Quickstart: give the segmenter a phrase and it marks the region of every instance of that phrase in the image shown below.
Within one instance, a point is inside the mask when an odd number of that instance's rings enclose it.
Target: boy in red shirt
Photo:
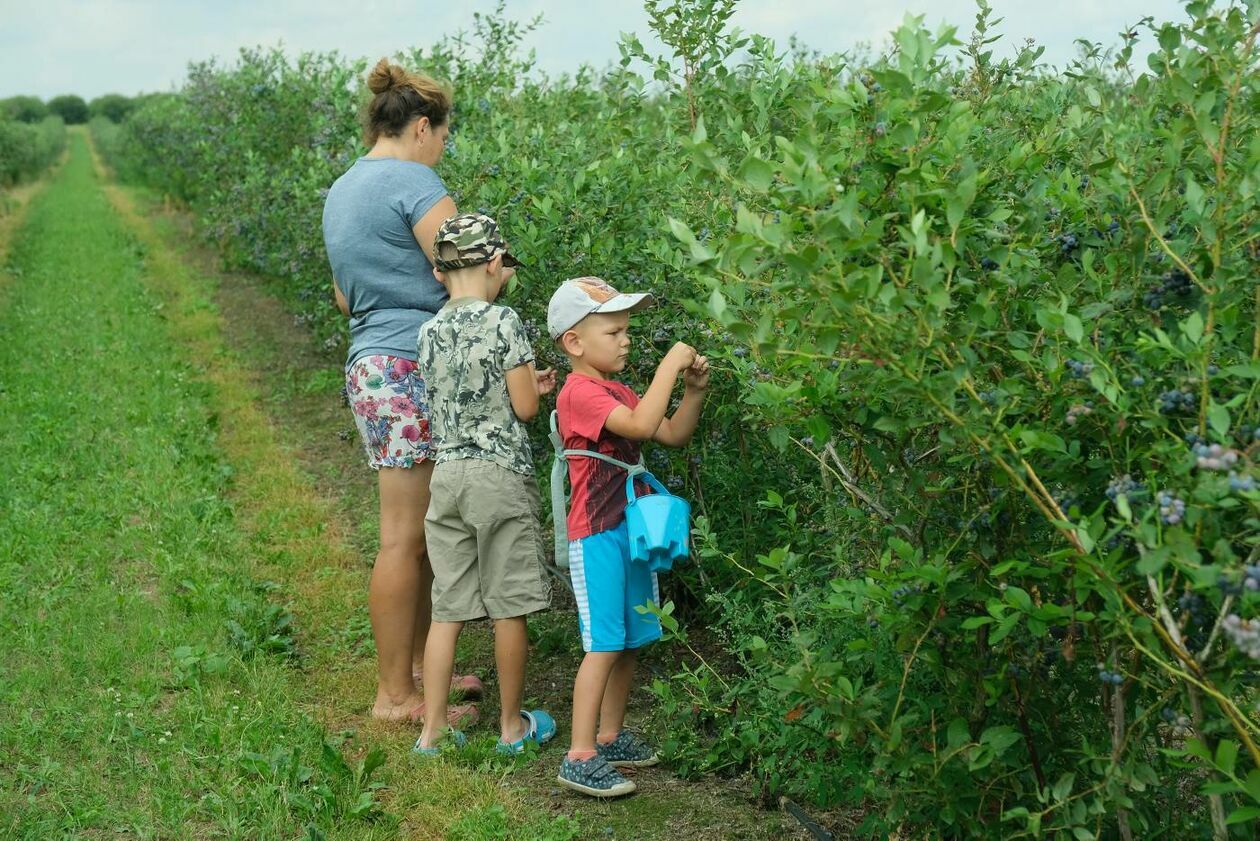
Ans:
[[[661,637],[660,622],[651,614],[641,615],[634,608],[659,601],[656,576],[646,564],[631,562],[625,515],[625,470],[589,456],[568,458],[572,495],[568,519],[569,557],[585,655],[575,680],[571,745],[557,780],[569,788],[601,798],[631,793],[636,787],[615,768],[651,766],[659,761],[651,747],[622,727],[633,679],[638,648]],[[629,314],[652,304],[650,294],[622,294],[597,277],[565,281],[552,296],[548,310],[548,332],[569,358],[572,370],[557,398],[558,427],[566,449],[592,450],[629,464],[639,462],[641,441],[652,440],[667,446],[686,446],[696,427],[709,378],[708,360],[680,341],[667,352],[643,398],[611,377],[624,369],[629,352]],[[681,373],[686,391],[674,415],[666,417],[672,390]]]

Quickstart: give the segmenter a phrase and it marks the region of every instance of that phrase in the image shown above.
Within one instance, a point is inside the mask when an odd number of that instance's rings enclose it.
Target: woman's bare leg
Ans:
[[[379,472],[380,506],[380,548],[372,572],[369,596],[369,610],[378,657],[378,689],[372,715],[379,718],[398,719],[407,717],[422,701],[412,675],[413,663],[423,661],[423,650],[414,650],[418,643],[422,645],[421,621],[426,633],[429,622],[432,576],[424,540],[424,518],[428,505],[432,462],[424,461],[411,468],[381,468]]]

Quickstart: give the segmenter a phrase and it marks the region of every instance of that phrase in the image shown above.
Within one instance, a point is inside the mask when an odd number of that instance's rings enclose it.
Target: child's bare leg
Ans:
[[[597,722],[611,674],[624,652],[587,652],[575,677],[570,757],[576,759],[588,758],[595,754],[595,742]]]
[[[522,616],[494,621],[495,653],[501,704],[500,718],[501,740],[508,743],[517,741],[524,736],[527,726],[520,714],[528,647],[526,619]]]
[[[637,657],[637,649],[629,649],[622,652],[611,670],[601,703],[597,742],[607,744],[615,740],[623,726],[630,692],[632,687]]]
[[[447,704],[457,640],[463,627],[464,622],[432,622],[425,651],[424,674],[425,719],[420,742],[421,747],[433,747],[447,724]]]

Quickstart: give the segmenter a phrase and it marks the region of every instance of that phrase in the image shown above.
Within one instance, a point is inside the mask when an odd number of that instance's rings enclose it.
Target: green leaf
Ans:
[[[1223,740],[1219,742],[1214,763],[1220,770],[1228,776],[1232,776],[1238,755],[1239,747],[1236,743],[1229,740]]]
[[[726,323],[726,318],[728,311],[728,306],[725,297],[720,290],[715,288],[710,296],[709,303],[709,307],[714,316],[719,322]]]
[[[986,625],[991,624],[995,621],[992,617],[986,616],[974,616],[964,620],[961,624],[962,630],[972,630]]]
[[[1004,618],[990,637],[989,641],[991,645],[995,645],[1011,633],[1021,618],[1020,614],[1012,613]]]
[[[1225,406],[1212,402],[1209,406],[1207,412],[1207,419],[1209,424],[1213,430],[1223,437],[1228,434],[1230,427],[1231,419],[1228,411]]]
[[[1065,333],[1073,342],[1079,343],[1084,338],[1084,329],[1081,319],[1077,316],[1070,313],[1063,313],[1063,325]]]
[[[1212,756],[1209,750],[1202,742],[1195,738],[1191,738],[1186,741],[1185,746],[1185,752],[1190,755],[1205,760],[1203,761],[1212,762]]]
[[[991,747],[995,755],[1000,756],[1013,745],[1020,741],[1020,735],[1011,727],[1004,724],[987,728],[982,733],[979,741],[983,744]]]
[[[888,542],[890,547],[896,552],[896,554],[904,560],[912,560],[915,555],[914,547],[908,542],[903,539],[894,536],[889,538]]]
[[[1202,338],[1205,326],[1203,318],[1199,312],[1195,311],[1188,316],[1186,320],[1181,323],[1181,329],[1183,333],[1192,344],[1198,344]]]
[[[1071,791],[1075,780],[1075,774],[1071,772],[1065,772],[1052,787],[1052,794],[1055,800],[1060,801],[1064,799]]]
[[[1004,597],[1007,602],[1018,609],[1025,611],[1031,610],[1032,606],[1032,602],[1031,598],[1027,592],[1021,588],[1012,585],[1007,587],[1004,593]]]
[[[1205,201],[1205,195],[1203,190],[1194,179],[1191,175],[1187,175],[1185,193],[1184,195],[1187,203],[1197,216],[1202,216],[1204,211]]]
[[[739,177],[750,187],[759,192],[765,192],[773,181],[774,177],[774,170],[768,162],[751,155],[742,162],[739,172]]]
[[[697,241],[695,235],[685,223],[677,219],[670,217],[668,220],[668,224],[671,231],[676,238],[686,244],[691,244]]]
[[[1260,807],[1250,806],[1245,806],[1237,809],[1230,813],[1226,820],[1226,825],[1234,825],[1254,820],[1260,818]]]
[[[1055,434],[1038,430],[1026,429],[1019,433],[1020,440],[1030,449],[1039,449],[1062,453],[1066,452],[1066,445],[1063,439]]]
[[[1256,802],[1260,804],[1260,769],[1252,769],[1248,774],[1242,785],[1243,790]]]

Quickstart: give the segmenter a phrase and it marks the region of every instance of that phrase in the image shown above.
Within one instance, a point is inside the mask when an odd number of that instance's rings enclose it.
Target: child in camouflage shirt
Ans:
[[[523,752],[526,741],[545,742],[556,733],[555,721],[544,710],[521,711],[527,645],[526,616],[549,605],[550,586],[543,564],[543,539],[539,519],[539,496],[525,423],[538,412],[539,398],[555,389],[555,371],[535,372],[534,356],[519,316],[512,309],[492,304],[517,266],[493,219],[481,214],[464,214],[445,220],[436,234],[434,252],[435,275],[448,289],[450,300],[418,333],[418,366],[425,382],[431,415],[432,449],[436,453],[425,532],[434,575],[431,624],[424,661],[426,722],[414,750],[424,757],[438,754],[442,741],[461,745],[464,737],[447,726],[447,699],[457,640],[466,621],[489,617],[494,623],[495,650],[501,705],[499,751],[508,754]]]

